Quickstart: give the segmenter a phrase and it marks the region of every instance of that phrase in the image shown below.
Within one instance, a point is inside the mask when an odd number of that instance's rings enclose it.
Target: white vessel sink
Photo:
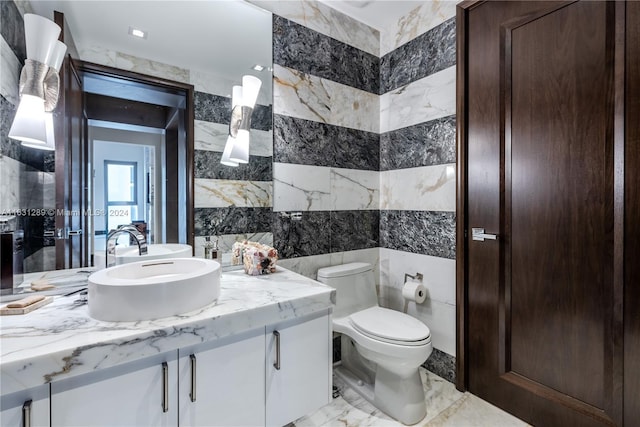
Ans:
[[[177,258],[184,258],[191,257],[193,253],[191,246],[186,244],[170,243],[165,243],[161,244],[151,244],[147,246],[147,254],[139,255],[139,250],[137,245],[121,247],[116,247],[116,265],[125,264],[134,262],[158,259]],[[98,268],[105,268],[105,251],[103,250],[98,252],[94,253],[94,265]],[[113,257],[109,259],[113,264]]]
[[[220,290],[220,280],[221,268],[219,262],[198,258],[171,258],[166,259],[138,262],[120,265],[98,271],[89,276],[88,283],[89,315],[95,319],[107,321],[128,321],[151,320],[181,314],[200,308],[217,300]]]

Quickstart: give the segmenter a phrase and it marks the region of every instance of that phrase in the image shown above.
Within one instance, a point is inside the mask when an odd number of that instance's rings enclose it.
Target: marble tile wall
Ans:
[[[275,5],[273,21],[274,71],[274,241],[285,264],[313,278],[316,272],[309,266],[320,267],[311,258],[327,261],[331,258],[328,254],[374,249],[379,246],[380,202],[379,71],[380,59],[375,49],[364,50],[370,37],[359,37],[365,34],[379,35],[373,30],[362,31],[363,25],[317,2],[280,2],[288,5]],[[301,221],[295,221],[285,216],[290,210],[303,212]],[[351,26],[356,31],[336,38],[335,28],[347,29]],[[310,258],[306,261],[285,262],[296,258]]]
[[[380,300],[382,305],[398,310],[403,310],[423,321],[431,330],[435,356],[428,361],[429,367],[451,381],[455,377],[449,372],[455,366],[455,287],[456,129],[455,2],[427,1],[381,32],[380,165],[380,263]],[[413,274],[423,273],[428,296],[424,304],[405,303],[401,293],[405,273]]]
[[[2,1],[0,5],[0,66],[0,214],[15,214],[17,209],[31,209],[39,213],[47,208],[55,208],[55,202],[51,197],[54,186],[54,164],[51,153],[21,146],[20,142],[9,138],[8,134],[19,102],[19,77],[26,55],[23,14],[31,9],[27,2]],[[18,215],[15,227],[25,230],[24,251],[25,265],[33,264],[35,254],[42,254],[45,247],[51,246],[55,243],[43,237],[43,233],[50,225],[47,217],[39,215],[28,216]],[[41,258],[37,265],[44,265]]]

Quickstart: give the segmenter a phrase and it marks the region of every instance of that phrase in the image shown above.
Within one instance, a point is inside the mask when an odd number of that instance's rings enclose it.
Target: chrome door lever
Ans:
[[[485,241],[485,239],[493,240],[497,240],[498,235],[494,234],[489,234],[485,233],[485,229],[483,228],[472,228],[472,240],[477,241]]]

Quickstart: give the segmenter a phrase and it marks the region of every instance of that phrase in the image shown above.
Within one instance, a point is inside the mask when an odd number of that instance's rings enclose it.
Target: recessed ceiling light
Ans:
[[[262,71],[266,68],[265,67],[259,64],[257,64],[253,66],[252,69],[256,71]]]
[[[129,29],[128,33],[133,36],[136,37],[146,39],[147,37],[147,32],[144,31],[133,27],[129,27]]]

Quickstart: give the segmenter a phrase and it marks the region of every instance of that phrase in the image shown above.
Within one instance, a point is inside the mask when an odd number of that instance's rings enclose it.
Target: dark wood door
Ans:
[[[459,263],[465,319],[460,339],[463,385],[470,391],[533,424],[543,426],[624,425],[624,379],[634,371],[624,369],[624,338],[625,258],[637,260],[637,229],[634,248],[625,243],[625,219],[634,218],[637,227],[637,194],[625,213],[625,167],[628,181],[637,180],[637,155],[633,165],[625,163],[625,22],[628,6],[623,2],[578,1],[574,2],[493,2],[465,4],[459,8],[460,86],[461,187]],[[472,228],[483,228],[498,239],[474,240]],[[639,393],[631,390],[627,403]]]
[[[61,87],[59,101],[54,114],[54,128],[56,143],[56,170],[55,174],[56,186],[56,269],[85,267],[89,265],[88,230],[89,215],[88,184],[87,120],[84,110],[84,101],[82,79],[72,58],[77,58],[77,51],[63,13],[54,12],[54,20],[61,28],[61,39],[67,46],[68,53],[60,69]]]

